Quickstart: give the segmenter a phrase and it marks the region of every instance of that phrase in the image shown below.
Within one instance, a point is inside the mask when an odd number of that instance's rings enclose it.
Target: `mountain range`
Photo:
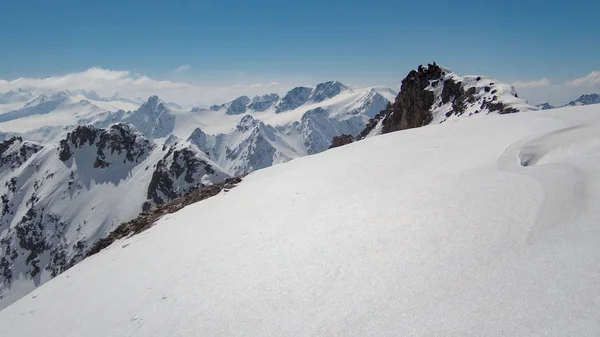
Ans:
[[[546,102],[536,106],[543,110],[553,109],[558,107],[579,106],[595,104],[600,104],[600,94],[584,94],[575,100],[571,101],[565,105],[561,106],[554,106]]]
[[[2,336],[36,337],[81,336],[97,337],[164,336],[499,336],[599,336],[599,314],[600,212],[600,105],[593,105],[541,111],[529,110],[511,89],[483,77],[458,76],[433,65],[410,72],[393,102],[368,123],[374,126],[351,144],[253,172],[236,180],[238,186],[215,184],[206,186],[142,213],[138,218],[118,226],[90,256],[24,297],[25,277],[40,268],[33,280],[47,281],[62,255],[43,250],[49,242],[64,242],[60,233],[76,233],[78,225],[42,206],[56,179],[66,186],[53,198],[67,207],[104,208],[97,216],[121,211],[120,204],[146,202],[135,191],[146,192],[145,178],[158,183],[155,202],[168,200],[169,180],[149,177],[170,177],[173,187],[199,176],[219,180],[219,166],[190,145],[194,155],[177,154],[175,136],[161,145],[134,130],[131,124],[116,123],[107,130],[86,126],[54,148],[17,140],[10,146],[9,177],[16,175],[14,193],[27,199],[35,211],[20,210],[8,233],[16,232],[8,259],[15,255],[13,274],[13,289],[3,289],[5,296],[23,297],[0,312]],[[238,118],[235,133],[258,129],[266,134],[279,131],[251,114],[223,115]],[[112,190],[86,205],[82,198],[98,189]],[[50,163],[56,167],[55,177],[40,181]],[[211,143],[208,135],[196,132],[194,140],[200,144]],[[80,232],[103,232],[89,226],[83,223]],[[19,190],[37,188],[35,199]],[[115,176],[122,179],[123,188],[114,186]]]
[[[353,89],[337,81],[324,82],[312,87],[296,87],[284,95],[268,94],[251,98],[242,96],[220,105],[184,109],[153,96],[141,103],[116,96],[106,99],[86,91],[45,93],[25,99],[27,90],[8,95],[9,103],[0,106],[0,128],[5,140],[0,145],[0,190],[3,206],[0,222],[0,308],[8,305],[82,260],[97,242],[106,238],[122,223],[191,192],[233,177],[244,176],[255,171],[327,150],[338,137],[348,137],[351,142],[390,132],[434,124],[451,123],[467,117],[476,118],[533,110],[511,87],[484,76],[460,76],[433,63],[410,72],[404,80],[398,95],[391,89],[376,87]]]

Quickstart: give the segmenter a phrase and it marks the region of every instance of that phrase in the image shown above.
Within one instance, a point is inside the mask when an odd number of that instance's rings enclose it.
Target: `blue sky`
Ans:
[[[481,1],[312,1],[152,1],[24,1],[4,0],[0,17],[0,79],[9,80],[19,77],[44,77],[80,72],[94,66],[106,69],[124,70],[158,79],[206,85],[231,85],[237,83],[273,82],[302,84],[329,79],[337,79],[354,84],[396,86],[411,68],[434,60],[462,74],[484,74],[509,82],[547,80],[554,85],[585,76],[600,68],[600,25],[596,19],[600,10],[600,1],[527,0]],[[174,70],[185,65],[185,71]]]

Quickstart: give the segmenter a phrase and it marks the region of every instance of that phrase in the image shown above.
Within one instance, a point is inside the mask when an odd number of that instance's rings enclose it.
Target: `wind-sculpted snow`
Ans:
[[[382,135],[252,173],[235,188],[165,216],[143,234],[121,240],[0,312],[0,326],[6,336],[214,336],[278,335],[283,336],[449,336],[542,335],[575,336],[598,335],[600,239],[598,220],[600,216],[600,110],[591,106],[472,118]],[[247,121],[249,131],[258,122]]]

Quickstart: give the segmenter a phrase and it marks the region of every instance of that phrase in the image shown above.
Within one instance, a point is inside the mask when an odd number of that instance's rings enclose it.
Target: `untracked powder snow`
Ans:
[[[251,173],[235,188],[161,218],[150,230],[117,243],[80,263],[0,312],[0,334],[4,336],[292,336],[397,336],[534,335],[579,336],[600,334],[600,170],[600,106],[586,106],[504,115],[477,116],[379,136]]]

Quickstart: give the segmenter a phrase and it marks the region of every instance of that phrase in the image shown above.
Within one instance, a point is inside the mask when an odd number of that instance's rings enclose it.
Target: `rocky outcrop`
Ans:
[[[419,127],[430,123],[433,119],[430,110],[434,102],[435,97],[433,92],[425,89],[430,86],[430,81],[440,80],[444,71],[434,63],[426,68],[421,65],[416,71],[412,70],[402,82],[401,89],[393,104],[390,113],[383,122],[383,127],[382,132],[386,133],[410,128]]]
[[[417,70],[412,70],[402,81],[401,89],[393,103],[389,104],[382,110],[371,118],[364,129],[354,140],[360,140],[373,135],[391,132],[424,126],[433,123],[441,123],[450,118],[457,118],[479,114],[506,114],[537,109],[519,98],[513,87],[492,80],[481,76],[459,76],[452,72],[433,63],[426,66],[419,66]],[[336,138],[336,145],[342,145],[350,142],[350,137]]]
[[[495,82],[491,79],[478,76],[469,76],[461,77],[433,63],[426,66],[419,66],[417,70],[413,70],[403,79],[400,91],[394,102],[376,116],[367,124],[367,128],[360,134],[362,138],[366,137],[377,125],[381,125],[381,133],[385,133],[418,127],[433,123],[440,123],[451,117],[459,117],[482,113],[487,114],[492,113],[505,114],[528,110],[535,110],[536,108],[528,105],[525,101],[519,98],[515,90],[511,86]]]
[[[355,141],[355,137],[346,134],[342,134],[342,135],[334,137],[331,144],[329,148],[330,149],[346,145],[351,143]]]
[[[205,154],[188,145],[170,147],[167,153],[157,164],[148,187],[147,198],[151,203],[160,204],[179,197],[187,193],[191,190],[221,181],[229,177],[217,168],[213,168],[214,164],[209,160]],[[146,209],[149,204],[145,204]]]

